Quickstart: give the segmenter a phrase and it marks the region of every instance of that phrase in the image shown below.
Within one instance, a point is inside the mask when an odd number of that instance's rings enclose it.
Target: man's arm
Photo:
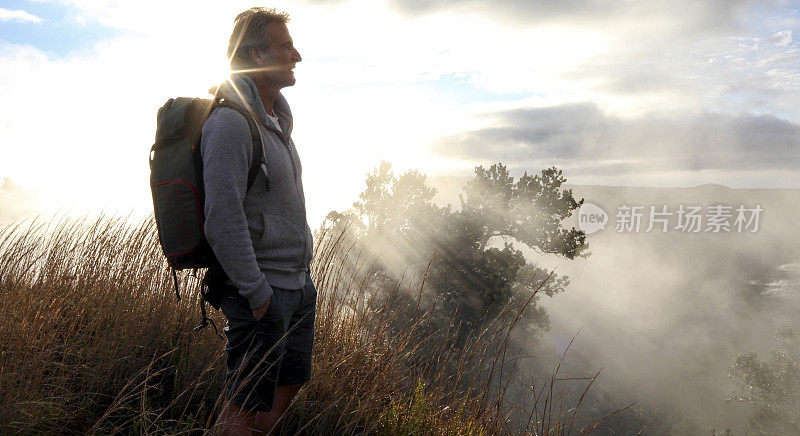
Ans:
[[[253,152],[253,144],[248,123],[242,115],[230,108],[218,108],[209,118],[203,128],[200,146],[204,165],[203,175],[205,192],[205,235],[218,261],[241,295],[247,299],[257,319],[259,314],[254,312],[263,312],[273,292],[259,268],[254,251],[243,206],[243,202],[247,189],[247,179]]]

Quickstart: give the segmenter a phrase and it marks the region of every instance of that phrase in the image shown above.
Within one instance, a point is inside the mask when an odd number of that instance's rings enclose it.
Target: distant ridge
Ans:
[[[735,189],[724,185],[713,183],[705,183],[707,184],[698,185],[694,188],[707,189]]]
[[[629,202],[633,204],[671,204],[690,203],[713,204],[711,203],[755,205],[759,203],[772,205],[772,210],[783,209],[800,201],[800,188],[735,188],[715,183],[707,183],[695,186],[683,187],[669,187],[606,185],[572,184],[567,183],[563,187],[572,190],[576,198],[583,198],[588,201],[610,204]],[[472,176],[435,176],[427,178],[428,184],[438,190],[433,200],[439,205],[450,204],[457,208],[460,204],[459,197],[466,182],[470,180]]]

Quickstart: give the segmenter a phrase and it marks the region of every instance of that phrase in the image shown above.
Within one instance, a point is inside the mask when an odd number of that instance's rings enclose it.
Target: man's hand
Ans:
[[[266,301],[266,303],[259,308],[255,309],[253,309],[253,312],[254,318],[259,321],[266,311],[270,303],[271,298]]]

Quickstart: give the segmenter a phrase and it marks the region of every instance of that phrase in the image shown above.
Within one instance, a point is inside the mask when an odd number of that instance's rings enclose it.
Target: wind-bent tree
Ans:
[[[561,188],[566,180],[559,169],[549,168],[534,176],[525,174],[516,181],[505,166],[498,162],[487,169],[479,166],[460,197],[460,208],[454,211],[451,206],[439,207],[432,201],[437,191],[426,184],[426,175],[411,170],[395,178],[389,163],[383,162],[367,176],[366,187],[350,212],[330,212],[326,223],[337,231],[348,225],[362,244],[383,260],[383,274],[397,278],[402,274],[426,275],[426,306],[435,313],[438,327],[443,327],[452,318],[460,323],[457,333],[462,339],[498,315],[516,291],[529,296],[549,274],[526,259],[514,245],[522,243],[539,252],[560,255],[570,259],[586,255],[585,234],[575,228],[565,229],[561,222],[584,202],[576,201],[570,190]],[[526,321],[529,326],[540,329],[548,327],[547,314],[534,303],[528,309]],[[552,276],[539,290],[550,296],[563,290],[568,282],[568,278]]]

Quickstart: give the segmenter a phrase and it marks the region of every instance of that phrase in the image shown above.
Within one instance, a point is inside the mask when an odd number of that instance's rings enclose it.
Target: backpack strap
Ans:
[[[254,183],[260,169],[263,169],[266,179],[267,189],[269,189],[269,180],[266,168],[266,162],[264,162],[263,147],[259,130],[256,122],[250,112],[240,105],[225,99],[217,98],[214,103],[214,107],[226,107],[235,110],[245,117],[249,126],[254,149],[252,163],[250,167],[248,175],[247,190],[249,191]]]

